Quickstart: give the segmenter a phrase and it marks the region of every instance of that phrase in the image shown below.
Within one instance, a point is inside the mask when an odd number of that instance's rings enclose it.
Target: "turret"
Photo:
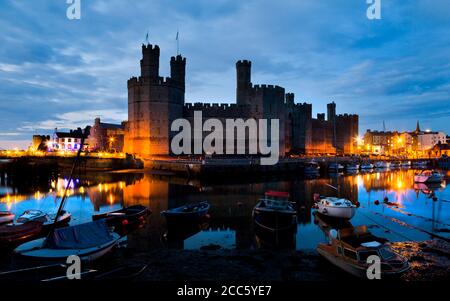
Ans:
[[[336,105],[333,101],[332,103],[327,104],[327,120],[330,121],[334,121],[336,116]]]
[[[160,51],[159,46],[155,45],[154,47],[150,44],[146,45],[142,45],[142,53],[143,57],[140,62],[141,68],[141,76],[145,78],[150,78],[155,79],[159,77],[159,65]]]
[[[294,93],[286,93],[285,98],[286,105],[287,104],[294,104],[294,101],[295,97]]]
[[[252,86],[251,81],[251,61],[245,60],[241,60],[236,63],[237,81],[237,86],[236,99],[238,105],[244,104],[248,104],[249,96],[249,90]]]
[[[185,82],[185,76],[186,58],[184,58],[180,55],[175,56],[177,57],[171,57],[170,65],[171,69],[171,79],[181,85],[184,90]]]

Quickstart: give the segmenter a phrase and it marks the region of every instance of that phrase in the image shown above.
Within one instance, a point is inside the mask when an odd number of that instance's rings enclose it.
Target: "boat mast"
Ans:
[[[82,133],[81,141],[80,146],[78,150],[77,155],[73,163],[69,177],[68,182],[65,188],[64,193],[59,206],[58,210],[56,214],[53,222],[51,225],[51,229],[49,233],[53,232],[54,229],[59,217],[60,216],[65,204],[67,193],[67,192],[70,187],[75,169],[80,157],[83,147],[85,139],[86,132],[86,128]]]

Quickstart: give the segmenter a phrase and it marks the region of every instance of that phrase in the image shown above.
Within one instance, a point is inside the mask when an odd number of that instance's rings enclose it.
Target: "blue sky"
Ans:
[[[383,119],[388,129],[412,130],[419,119],[423,127],[450,132],[450,0],[382,0],[382,20],[369,21],[366,16],[366,0],[281,0],[277,1],[177,0],[126,1],[122,0],[81,0],[81,20],[67,20],[65,0],[1,0],[0,8],[0,148],[28,145],[34,133],[51,133],[54,128],[73,128],[90,124],[97,115],[107,122],[119,122],[127,118],[127,79],[139,73],[140,48],[148,29],[150,42],[161,46],[161,74],[169,76],[169,58],[176,53],[175,35],[179,28],[181,53],[187,57],[187,102],[235,102],[235,60],[252,59],[253,84],[278,84],[295,93],[297,102],[312,102],[314,114],[326,111],[326,102],[335,101],[339,111],[360,114],[360,132],[370,129],[382,129]]]

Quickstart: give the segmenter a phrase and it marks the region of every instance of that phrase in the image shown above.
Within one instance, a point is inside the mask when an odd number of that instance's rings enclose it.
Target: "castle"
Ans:
[[[336,106],[334,102],[327,105],[327,114],[317,114],[317,118],[312,117],[312,105],[305,103],[294,103],[294,93],[286,93],[284,87],[269,85],[253,85],[251,78],[251,62],[247,60],[241,60],[236,63],[237,82],[236,89],[236,104],[185,103],[185,77],[186,59],[179,55],[170,59],[170,77],[160,77],[159,69],[160,48],[156,45],[142,45],[141,73],[140,77],[133,77],[128,80],[128,121],[125,128],[125,135],[124,152],[133,153],[146,157],[158,155],[171,155],[170,142],[177,133],[171,131],[171,123],[180,117],[192,121],[195,111],[202,111],[202,119],[215,118],[223,120],[241,118],[245,120],[250,118],[261,119],[279,119],[279,152],[281,157],[290,154],[326,154],[335,153],[352,154],[356,149],[356,143],[355,138],[358,134],[358,115],[345,114],[341,115],[336,115]]]

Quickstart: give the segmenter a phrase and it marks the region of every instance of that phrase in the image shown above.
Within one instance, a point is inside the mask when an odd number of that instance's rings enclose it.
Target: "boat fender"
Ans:
[[[357,208],[361,207],[360,206],[360,202],[358,200],[355,205],[356,205]]]
[[[375,205],[379,205],[380,204],[378,200],[375,200],[374,203]]]
[[[316,203],[317,202],[320,200],[320,194],[316,193],[314,193],[313,195],[313,199]]]
[[[389,201],[388,197],[386,195],[383,200],[385,202],[383,203],[388,203]]]
[[[432,199],[435,203],[438,199],[436,196],[433,196]]]
[[[127,226],[129,223],[127,219],[126,219],[122,221],[122,225],[125,226]]]

